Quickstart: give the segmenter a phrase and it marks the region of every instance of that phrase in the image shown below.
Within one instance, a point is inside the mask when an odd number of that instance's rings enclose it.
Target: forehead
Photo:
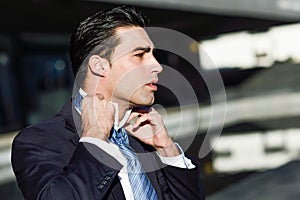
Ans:
[[[148,35],[144,29],[140,27],[122,27],[116,29],[116,35],[120,40],[120,42],[115,49],[114,53],[117,55],[121,55],[125,53],[128,53],[139,47],[153,47],[153,44]]]

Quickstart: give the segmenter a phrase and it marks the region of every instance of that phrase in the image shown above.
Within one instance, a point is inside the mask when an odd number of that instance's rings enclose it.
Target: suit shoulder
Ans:
[[[65,129],[65,121],[62,115],[58,114],[58,115],[52,117],[46,120],[44,120],[36,124],[26,127],[18,133],[16,137],[14,138],[14,142],[18,142],[27,143],[27,142],[32,143],[40,143],[43,141],[48,140],[60,140],[63,135],[63,133]]]

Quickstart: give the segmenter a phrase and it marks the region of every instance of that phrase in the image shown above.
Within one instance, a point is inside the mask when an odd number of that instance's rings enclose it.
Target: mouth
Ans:
[[[153,81],[149,83],[148,82],[145,86],[149,88],[149,89],[153,91],[157,91],[158,89],[156,82],[157,84],[157,80],[156,80],[154,81]]]

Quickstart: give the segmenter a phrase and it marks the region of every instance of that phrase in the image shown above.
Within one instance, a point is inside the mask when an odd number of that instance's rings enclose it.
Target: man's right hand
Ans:
[[[95,94],[97,95],[88,95],[83,99],[82,104],[82,124],[83,132],[82,137],[92,137],[104,140],[106,141],[108,138],[110,134],[111,127],[113,126],[114,120],[114,106],[110,103],[104,99],[104,96],[100,94]]]

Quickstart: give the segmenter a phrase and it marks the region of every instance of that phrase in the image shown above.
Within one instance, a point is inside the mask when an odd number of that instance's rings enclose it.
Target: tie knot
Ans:
[[[119,129],[118,131],[113,128],[111,131],[111,136],[110,140],[114,143],[119,146],[122,145],[128,145],[129,143],[128,136],[124,128]]]

